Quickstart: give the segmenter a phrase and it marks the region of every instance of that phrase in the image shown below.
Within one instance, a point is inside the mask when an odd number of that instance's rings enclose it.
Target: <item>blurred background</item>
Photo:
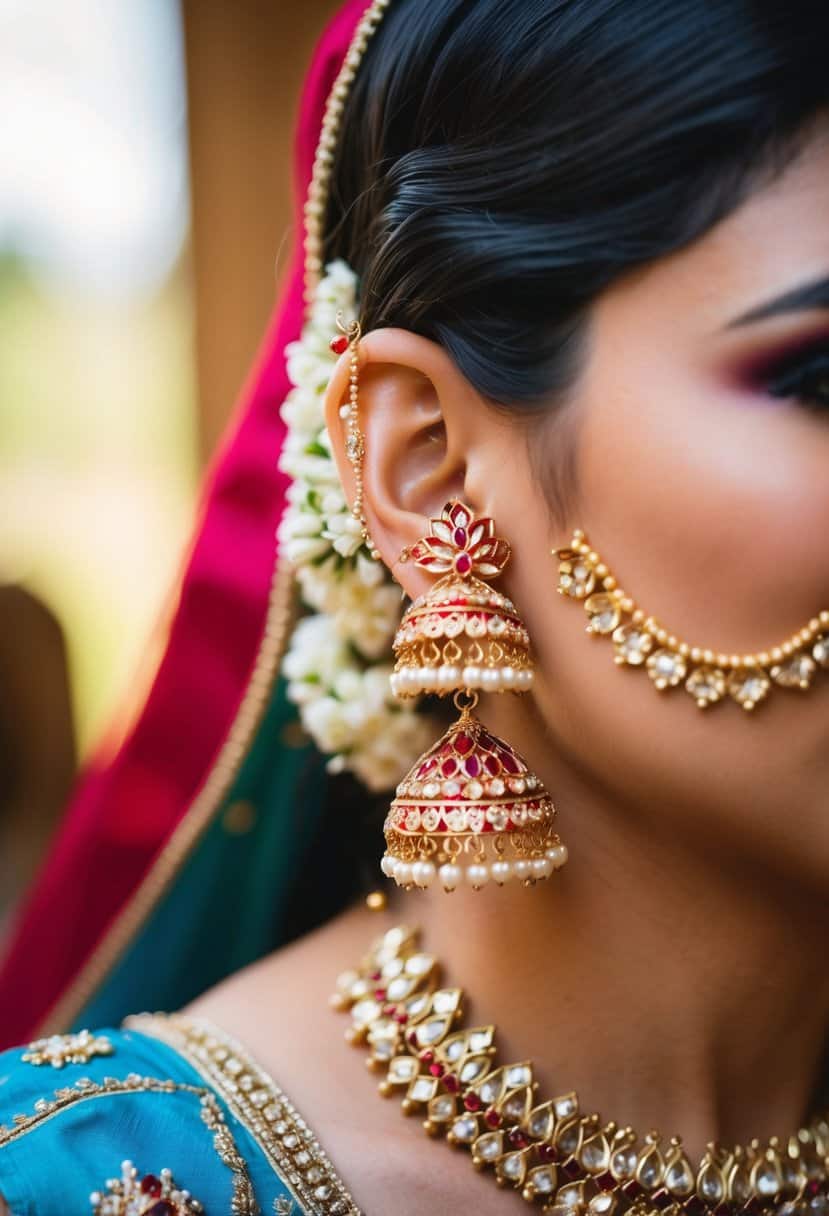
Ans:
[[[264,328],[292,244],[291,141],[299,89],[315,40],[338,3],[327,0],[0,0],[0,457],[0,943],[12,910],[38,863],[80,766],[92,747],[115,741],[152,677],[158,642],[190,530],[201,472],[221,435]]]

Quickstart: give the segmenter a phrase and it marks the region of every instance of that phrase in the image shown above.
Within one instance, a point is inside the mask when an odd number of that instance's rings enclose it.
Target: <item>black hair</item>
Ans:
[[[362,331],[396,325],[438,341],[483,398],[507,408],[538,412],[558,399],[577,373],[590,304],[603,289],[630,270],[696,240],[790,160],[810,120],[829,105],[829,4],[824,0],[394,0],[364,54],[345,105],[326,220],[325,260],[342,255],[360,276]]]

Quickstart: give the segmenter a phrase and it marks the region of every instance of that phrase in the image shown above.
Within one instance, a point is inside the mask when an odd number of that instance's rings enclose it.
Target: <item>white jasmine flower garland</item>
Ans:
[[[341,309],[347,317],[357,316],[357,277],[344,260],[330,262],[318,283],[310,314],[299,340],[286,346],[287,372],[293,386],[281,408],[288,432],[279,467],[292,477],[287,508],[278,533],[283,552],[295,569],[305,603],[314,612],[300,621],[294,632],[283,664],[290,699],[298,705],[302,722],[321,751],[331,754],[330,771],[352,770],[373,792],[393,787],[430,743],[428,724],[410,705],[396,702],[390,690],[391,644],[400,616],[400,597],[385,568],[369,557],[339,481],[324,420],[323,399],[336,359],[328,344],[337,331],[336,314]]]

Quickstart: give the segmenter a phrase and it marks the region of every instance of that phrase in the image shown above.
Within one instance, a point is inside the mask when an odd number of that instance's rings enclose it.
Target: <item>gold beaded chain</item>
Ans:
[[[645,668],[659,692],[682,685],[703,710],[728,695],[749,712],[769,694],[773,684],[790,689],[808,690],[819,669],[829,669],[829,610],[823,610],[803,628],[773,648],[747,655],[728,654],[689,644],[676,636],[643,610],[619,585],[607,564],[589,544],[583,531],[576,530],[569,546],[552,550],[559,561],[559,594],[582,601],[589,620],[586,631],[594,636],[609,636],[614,643],[616,664]]]
[[[784,1141],[774,1137],[731,1148],[712,1142],[694,1166],[677,1135],[666,1141],[653,1129],[640,1141],[632,1128],[581,1111],[574,1091],[547,1100],[539,1097],[531,1061],[499,1064],[493,1025],[464,1027],[463,989],[441,986],[438,960],[419,949],[417,929],[398,925],[376,941],[360,965],[339,975],[331,1007],[351,1014],[346,1041],[368,1047],[367,1068],[383,1074],[378,1087],[383,1096],[400,1095],[402,1113],[421,1115],[425,1132],[469,1153],[476,1170],[492,1170],[497,1184],[515,1189],[551,1216],[683,1216],[825,1216],[829,1211],[829,1112],[823,1112]]]
[[[340,407],[340,415],[347,423],[346,454],[351,465],[355,483],[355,496],[350,511],[360,526],[362,539],[372,559],[376,561],[383,560],[370,534],[364,512],[364,474],[365,440],[359,421],[358,381],[359,377],[359,355],[358,346],[361,335],[360,320],[354,319],[345,323],[342,311],[336,313],[336,324],[347,340],[349,352],[349,403]],[[336,341],[331,344],[336,350]]]

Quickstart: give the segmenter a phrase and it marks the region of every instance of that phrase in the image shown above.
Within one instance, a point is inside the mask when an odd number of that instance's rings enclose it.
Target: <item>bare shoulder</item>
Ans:
[[[308,1051],[318,1061],[322,1052],[342,1059],[344,1054],[341,1030],[346,1022],[332,1013],[329,1002],[338,973],[360,961],[370,942],[395,922],[389,913],[370,912],[363,904],[352,907],[318,929],[239,972],[197,999],[183,1012],[208,1019],[241,1041],[264,1068],[279,1065],[280,1076],[274,1078],[288,1090],[293,1080],[302,1087],[306,1072],[300,1062]]]
[[[361,961],[371,941],[395,923],[391,912],[373,913],[360,903],[314,931],[226,980],[184,1010],[185,1014],[203,1017],[241,1042],[256,1061],[289,1096],[322,1139],[333,1130],[354,1125],[355,1092],[365,1088],[367,1101],[359,1105],[370,1121],[377,1105],[385,1113],[385,1104],[372,1101],[372,1083],[366,1072],[361,1052],[351,1049],[344,1041],[347,1018],[333,1011],[328,1001],[339,973]]]
[[[376,1094],[377,1078],[365,1070],[365,1052],[351,1048],[343,1039],[349,1019],[331,1009],[329,1001],[338,974],[360,962],[372,941],[407,916],[394,909],[383,913],[370,912],[362,905],[352,908],[318,930],[225,981],[183,1011],[187,1014],[204,1017],[239,1041],[289,1097],[312,1128],[362,1212],[395,1212],[400,1216],[434,1216],[434,1212],[465,1211],[472,1201],[479,1216],[504,1216],[505,1210],[525,1210],[526,1204],[518,1192],[507,1195],[476,1176],[464,1154],[451,1153],[424,1135],[417,1119],[398,1118],[388,1102]]]
[[[393,1210],[377,1203],[380,1196],[388,1200],[395,1173],[378,1155],[366,1155],[366,1143],[380,1135],[390,1149],[398,1135],[411,1131],[404,1121],[389,1128],[388,1106],[372,1093],[374,1083],[366,1071],[361,1054],[343,1041],[347,1019],[330,1008],[329,1001],[338,973],[360,961],[371,941],[394,923],[387,913],[370,913],[364,906],[352,908],[319,929],[231,977],[182,1011],[187,1015],[203,1017],[240,1042],[257,1063],[287,1095],[312,1128],[361,1210]]]

